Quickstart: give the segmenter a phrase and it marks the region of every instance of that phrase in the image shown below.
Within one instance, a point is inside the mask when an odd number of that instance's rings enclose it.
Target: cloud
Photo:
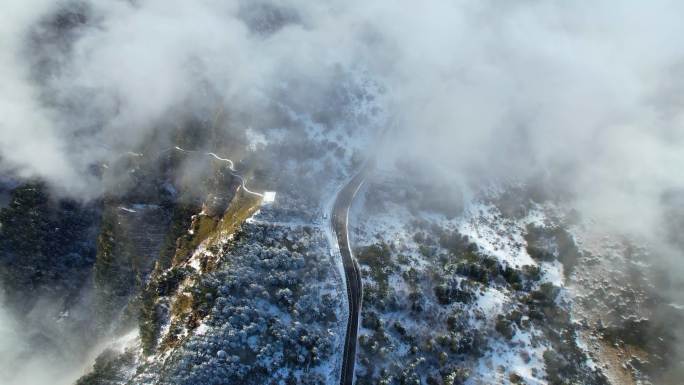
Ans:
[[[22,317],[16,317],[10,312],[11,306],[5,303],[4,294],[0,290],[0,381],[7,385],[42,385],[46,384],[65,385],[72,384],[88,369],[89,363],[95,358],[89,356],[88,346],[83,335],[73,330],[66,330],[66,325],[58,320],[59,311],[55,305],[56,301],[49,299],[42,299],[32,311]]]
[[[2,7],[8,21],[0,26],[0,77],[2,84],[0,91],[0,166],[12,166],[18,175],[26,177],[33,175],[50,175],[54,179],[75,179],[72,168],[64,156],[65,139],[54,128],[50,111],[43,108],[38,98],[39,92],[34,84],[30,81],[26,63],[19,56],[25,36],[30,26],[37,21],[41,12],[49,11],[52,7],[48,1],[36,1],[32,4],[10,1]]]
[[[405,140],[399,143],[399,152],[414,154],[439,167],[491,178],[525,180],[547,174],[558,187],[575,194],[578,203],[594,216],[630,230],[650,233],[660,219],[659,207],[663,193],[684,188],[684,175],[675,171],[684,161],[681,98],[673,91],[682,88],[679,76],[684,50],[672,43],[684,30],[671,11],[682,6],[672,2],[626,3],[604,2],[590,7],[580,2],[572,3],[527,1],[503,6],[499,3],[463,1],[431,4],[420,8],[388,7],[373,16],[383,41],[395,42],[389,83],[397,99],[395,115]]]
[[[657,225],[662,194],[684,188],[684,175],[675,170],[684,163],[681,95],[684,49],[673,43],[684,31],[684,27],[675,16],[682,5],[674,1],[576,3],[526,1],[507,4],[490,1],[433,1],[419,6],[390,2],[329,2],[322,4],[298,1],[251,2],[233,1],[59,1],[11,1],[5,6],[13,22],[3,25],[0,145],[3,166],[24,176],[39,175],[69,193],[100,194],[87,167],[108,161],[145,142],[168,116],[182,111],[207,114],[221,104],[248,123],[284,100],[304,110],[336,101],[323,98],[338,80],[339,69],[361,68],[388,90],[386,108],[398,130],[390,145],[399,153],[418,158],[435,167],[488,178],[530,179],[541,174],[576,195],[579,204],[598,216],[642,231]]]

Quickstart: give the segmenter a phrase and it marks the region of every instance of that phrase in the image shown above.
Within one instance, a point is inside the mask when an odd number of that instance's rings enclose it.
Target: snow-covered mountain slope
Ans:
[[[339,375],[347,316],[345,285],[340,261],[332,252],[326,211],[337,189],[362,161],[362,152],[380,127],[382,116],[373,106],[378,90],[352,76],[347,89],[343,87],[338,96],[344,101],[347,95],[353,98],[337,106],[335,113],[345,114],[344,124],[329,122],[299,111],[296,106],[279,106],[284,114],[283,126],[251,128],[246,131],[242,158],[231,163],[251,191],[275,191],[275,200],[267,202],[248,192],[218,168],[224,153],[195,151],[182,147],[171,154],[209,162],[216,171],[201,207],[189,207],[180,213],[193,214],[191,221],[173,220],[176,237],[170,255],[160,257],[131,306],[138,311],[139,337],[132,340],[123,353],[103,354],[91,373],[81,379],[79,384],[167,384],[278,383],[335,384]],[[121,206],[122,215],[137,215],[135,207]]]
[[[651,317],[658,319],[663,310],[646,304],[659,296],[645,289],[647,270],[640,270],[641,284],[630,285],[629,271],[636,275],[638,270],[623,253],[607,258],[597,256],[580,235],[590,233],[576,222],[572,212],[553,202],[533,202],[521,186],[511,186],[483,191],[463,200],[462,211],[446,210],[426,203],[440,198],[433,195],[451,194],[454,201],[461,199],[459,194],[427,188],[405,172],[385,171],[372,176],[360,200],[355,203],[351,234],[364,278],[364,292],[357,383],[424,384],[603,384],[642,383],[663,377],[656,367],[671,348],[662,338],[669,335]]]

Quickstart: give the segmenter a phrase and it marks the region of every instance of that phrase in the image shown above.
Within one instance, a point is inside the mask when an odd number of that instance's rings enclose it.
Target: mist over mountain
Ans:
[[[400,383],[399,369],[370,370],[394,359],[415,371],[416,383],[628,383],[670,383],[681,371],[684,198],[683,64],[684,5],[678,2],[435,1],[421,3],[348,1],[8,0],[1,6],[0,45],[0,280],[5,290],[1,329],[13,336],[0,349],[0,360],[10,363],[30,356],[47,369],[65,351],[76,357],[64,383],[76,380],[98,355],[94,370],[78,384],[279,382],[337,383],[346,361],[342,344],[353,297],[343,299],[350,284],[340,261],[339,229],[331,228],[336,201],[357,173],[365,177],[349,204],[350,255],[361,264],[359,285],[364,287],[356,383]],[[481,369],[492,351],[514,331],[557,355],[527,348],[528,362],[501,364],[500,377],[488,377]],[[446,332],[480,344],[467,348],[423,331],[440,329],[417,315],[416,298],[423,298],[420,308],[450,320]],[[616,372],[600,367],[614,358],[612,344],[639,359]],[[32,365],[9,383],[45,384],[44,377],[21,377]],[[476,296],[501,299],[498,307],[477,306]],[[59,319],[18,332],[24,320]],[[470,330],[480,321],[498,337],[493,339]],[[276,201],[264,203],[265,191],[277,192]],[[406,352],[431,352],[414,362]],[[598,338],[597,352],[581,347]],[[388,359],[372,364],[378,350]],[[588,364],[569,368],[574,359]],[[205,349],[214,359],[199,359]]]
[[[494,2],[433,2],[420,7],[342,2],[313,5],[299,2],[201,2],[194,4],[149,1],[59,2],[49,4],[9,3],[3,43],[4,102],[3,163],[21,175],[39,175],[50,179],[63,191],[93,197],[102,192],[87,170],[147,143],[157,130],[161,141],[168,141],[170,115],[196,114],[204,117],[223,107],[229,116],[222,129],[266,129],[283,125],[283,102],[304,112],[333,111],[334,96],[330,95],[346,72],[361,70],[386,90],[382,104],[397,131],[392,144],[402,156],[421,157],[436,167],[488,178],[526,179],[548,177],[578,195],[590,209],[621,224],[635,214],[648,229],[655,226],[662,195],[683,187],[675,166],[682,163],[678,74],[683,52],[672,40],[682,33],[674,2],[587,5],[582,3],[528,2],[503,6]]]

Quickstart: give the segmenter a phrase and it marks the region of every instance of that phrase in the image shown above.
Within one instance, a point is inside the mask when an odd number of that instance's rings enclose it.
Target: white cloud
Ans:
[[[386,108],[400,130],[392,138],[391,148],[453,172],[477,174],[484,178],[528,178],[543,174],[562,188],[577,193],[580,205],[594,215],[641,231],[656,226],[662,193],[684,187],[684,174],[676,171],[684,164],[680,73],[684,49],[677,41],[684,28],[677,16],[684,6],[675,1],[574,3],[529,1],[510,3],[468,0],[413,3],[348,1],[310,2],[290,0],[263,2],[205,0],[190,3],[178,0],[52,2],[13,0],[4,5],[14,22],[3,26],[0,149],[4,163],[19,169],[22,175],[40,175],[66,191],[100,193],[85,172],[89,164],[105,161],[141,144],[164,117],[182,110],[207,112],[220,103],[247,119],[267,114],[274,100],[285,99],[303,108],[332,102],[320,97],[336,83],[336,68],[363,67],[390,91]],[[63,33],[68,45],[40,44],[34,37],[46,35],[45,16],[59,9],[85,9],[86,23],[73,33]],[[52,57],[50,77],[35,81],[36,57]]]

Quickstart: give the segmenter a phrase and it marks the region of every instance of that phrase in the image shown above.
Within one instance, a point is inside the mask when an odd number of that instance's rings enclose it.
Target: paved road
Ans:
[[[362,291],[362,283],[358,265],[353,256],[348,236],[348,219],[349,209],[356,194],[364,182],[369,168],[365,167],[352,178],[339,192],[334,203],[331,216],[332,225],[342,258],[346,282],[349,307],[349,318],[347,323],[341,372],[341,385],[353,385],[354,375],[359,317],[361,309]]]

